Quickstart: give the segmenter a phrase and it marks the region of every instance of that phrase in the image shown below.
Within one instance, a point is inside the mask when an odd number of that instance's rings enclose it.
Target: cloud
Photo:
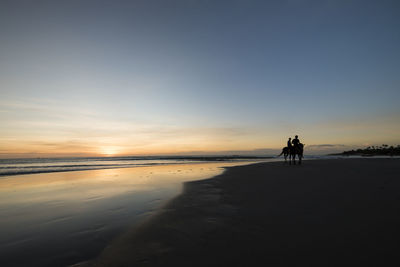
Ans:
[[[316,154],[314,155],[321,154],[327,154],[343,152],[344,151],[352,148],[353,147],[348,145],[342,144],[313,144],[311,145],[305,146],[305,154]]]
[[[316,144],[314,145],[308,145],[307,148],[316,149],[333,148],[347,147],[345,146],[347,145],[341,144]]]

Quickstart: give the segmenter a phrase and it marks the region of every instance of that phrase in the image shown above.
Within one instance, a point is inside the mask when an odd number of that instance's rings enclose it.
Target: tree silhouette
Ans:
[[[395,148],[392,144],[390,147],[386,144],[382,144],[381,146],[369,146],[364,149],[359,149],[347,151],[338,154],[341,155],[345,155],[349,156],[351,155],[372,156],[381,155],[392,156],[396,156],[400,155],[400,145],[397,145]]]

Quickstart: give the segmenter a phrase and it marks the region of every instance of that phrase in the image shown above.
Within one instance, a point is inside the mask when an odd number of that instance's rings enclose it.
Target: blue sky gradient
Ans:
[[[339,149],[384,143],[397,144],[400,140],[400,109],[398,103],[400,95],[400,5],[397,1],[155,1],[2,1],[0,12],[0,119],[5,128],[0,135],[0,153],[5,157],[10,155],[67,154],[148,154],[249,150],[268,148],[277,149],[284,145],[287,137],[299,134],[304,142],[317,148],[319,144],[333,144]]]

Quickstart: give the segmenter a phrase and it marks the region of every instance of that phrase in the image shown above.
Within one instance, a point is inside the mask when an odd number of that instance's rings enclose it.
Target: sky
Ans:
[[[400,5],[399,1],[340,0],[318,1],[285,0],[273,1],[164,0],[126,1],[26,1],[14,0],[0,2],[0,157],[155,155],[174,154],[274,153],[284,146],[288,138],[297,135],[305,146],[305,154],[322,154],[381,144],[400,145]]]

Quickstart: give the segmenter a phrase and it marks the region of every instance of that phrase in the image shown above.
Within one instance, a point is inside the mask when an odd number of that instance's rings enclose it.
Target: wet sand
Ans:
[[[95,261],[80,265],[97,266],[300,266],[354,266],[398,266],[400,262],[398,255],[400,244],[400,159],[345,159],[305,161],[301,166],[286,165],[281,162],[265,163],[228,168],[223,174],[210,179],[186,183],[183,193],[171,201],[158,213],[142,224],[133,228],[111,243]]]
[[[107,245],[119,235],[134,225],[155,213],[171,199],[182,193],[182,182],[205,179],[223,173],[222,167],[246,163],[234,162],[216,162],[210,163],[160,165],[142,167],[76,171],[4,176],[0,177],[0,267],[21,267],[19,266],[40,267],[66,266],[93,258],[100,254]]]

